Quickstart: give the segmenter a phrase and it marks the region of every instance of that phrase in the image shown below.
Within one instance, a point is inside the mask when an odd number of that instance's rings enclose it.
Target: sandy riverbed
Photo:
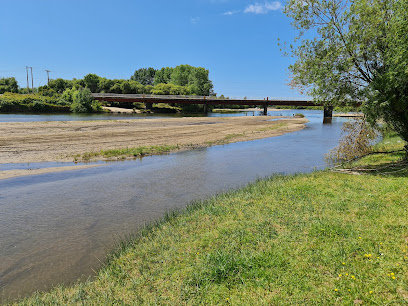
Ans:
[[[220,117],[155,119],[121,120],[108,120],[56,122],[22,122],[0,123],[0,163],[22,163],[52,161],[74,161],[74,155],[109,149],[158,145],[178,145],[181,150],[196,147],[258,139],[280,135],[302,129],[307,120],[303,118],[267,117],[261,116],[257,117]],[[17,176],[41,173],[45,171],[55,171],[72,170],[65,167],[60,167],[50,170],[16,170],[0,171],[0,179]],[[282,120],[270,121],[275,118],[279,118]]]

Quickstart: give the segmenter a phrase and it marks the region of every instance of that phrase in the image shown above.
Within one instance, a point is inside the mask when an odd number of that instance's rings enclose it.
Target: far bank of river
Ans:
[[[291,116],[295,113],[303,112],[309,121],[305,129],[276,137],[235,143],[160,156],[153,156],[138,160],[109,163],[102,167],[0,180],[0,230],[2,234],[0,238],[0,281],[4,298],[11,298],[21,294],[25,295],[35,290],[45,290],[53,284],[70,283],[81,277],[86,279],[104,261],[104,257],[116,241],[140,228],[143,224],[161,217],[168,210],[183,207],[194,200],[200,199],[241,186],[256,179],[278,173],[308,172],[325,167],[324,154],[337,145],[341,132],[340,128],[345,119],[334,117],[331,125],[323,125],[321,111],[282,111],[278,114]]]

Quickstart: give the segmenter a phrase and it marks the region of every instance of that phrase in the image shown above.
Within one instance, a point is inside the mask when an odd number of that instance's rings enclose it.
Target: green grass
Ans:
[[[182,211],[169,213],[160,221],[147,227],[120,245],[94,279],[71,286],[60,286],[47,293],[37,293],[19,303],[24,304],[172,304],[200,304],[285,305],[298,304],[319,305],[388,304],[399,305],[408,303],[408,180],[405,174],[386,175],[374,174],[353,175],[323,171],[305,175],[277,176],[258,181],[243,188],[200,202],[194,203]]]
[[[74,161],[88,161],[98,157],[108,158],[106,159],[117,158],[122,159],[130,157],[142,157],[148,155],[164,154],[179,149],[179,145],[165,145],[161,146],[144,146],[128,148],[122,148],[116,149],[104,150],[93,152],[87,152],[82,154],[78,154],[74,156]]]
[[[356,169],[370,173],[374,173],[386,175],[408,175],[408,165],[403,159],[405,154],[404,150],[404,141],[394,133],[386,133],[384,136],[382,141],[373,146],[373,152],[370,154],[354,162],[345,165],[347,168]]]

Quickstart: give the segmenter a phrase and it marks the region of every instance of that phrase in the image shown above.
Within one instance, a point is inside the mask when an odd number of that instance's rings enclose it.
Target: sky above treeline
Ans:
[[[46,84],[49,69],[51,78],[78,79],[89,73],[112,79],[128,79],[139,68],[152,67],[157,69],[185,64],[208,68],[215,92],[226,96],[255,98],[270,97],[301,97],[287,85],[290,79],[288,67],[294,60],[284,56],[278,45],[278,38],[291,43],[296,33],[291,27],[290,21],[283,13],[284,1],[220,0],[156,0],[144,1],[132,0],[100,1],[18,0],[0,0],[0,77],[15,77],[22,88],[26,86],[26,66],[33,67],[34,87]]]

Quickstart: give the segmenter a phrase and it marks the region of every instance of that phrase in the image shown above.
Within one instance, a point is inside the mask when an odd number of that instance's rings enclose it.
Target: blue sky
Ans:
[[[291,42],[296,33],[291,29],[290,20],[281,12],[284,2],[272,1],[222,0],[153,0],[149,1],[127,0],[106,1],[18,0],[0,0],[1,13],[0,24],[0,77],[14,76],[23,88],[26,83],[25,66],[33,66],[34,86],[44,85],[47,80],[45,69],[51,70],[51,78],[80,78],[89,73],[95,73],[103,77],[128,79],[136,69],[144,67],[172,67],[182,64],[205,67],[209,69],[215,92],[232,97],[299,97],[298,93],[287,86],[289,79],[288,67],[292,59],[283,57],[278,45],[278,39]]]

